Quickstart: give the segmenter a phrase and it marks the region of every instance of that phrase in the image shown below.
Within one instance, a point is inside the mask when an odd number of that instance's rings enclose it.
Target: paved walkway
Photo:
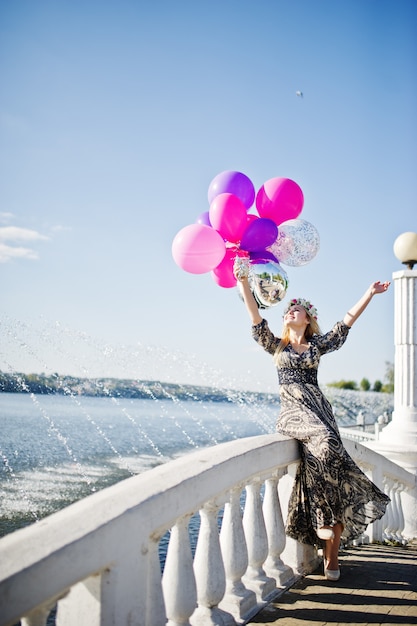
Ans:
[[[376,625],[417,625],[417,541],[406,547],[371,545],[343,550],[340,555],[341,577],[338,582],[326,581],[322,574],[322,567],[312,574],[307,576],[285,592],[274,602],[264,608],[248,625],[305,626],[311,623],[315,626]]]

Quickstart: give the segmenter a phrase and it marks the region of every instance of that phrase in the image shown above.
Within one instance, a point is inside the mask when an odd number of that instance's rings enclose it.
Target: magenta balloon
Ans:
[[[214,229],[220,233],[223,238],[230,242],[236,243],[240,240],[247,225],[247,214],[245,206],[238,197],[228,193],[222,193],[215,197],[210,206],[209,217],[211,223]]]
[[[233,271],[234,261],[236,254],[236,250],[227,249],[224,257],[220,264],[215,268],[211,272],[213,279],[218,285],[224,288],[231,288],[236,286],[237,281],[234,275]]]
[[[217,175],[210,183],[208,191],[208,199],[210,206],[216,196],[223,193],[230,193],[238,197],[248,210],[253,205],[255,198],[255,189],[253,184],[249,178],[243,173],[235,171],[224,171]]]
[[[256,197],[256,206],[261,217],[272,219],[278,225],[285,221],[297,218],[303,209],[304,199],[303,193],[299,185],[290,179],[284,178],[272,178],[264,183],[264,184],[259,190]]]
[[[249,223],[244,232],[240,244],[240,248],[249,251],[253,251],[262,250],[271,245],[276,241],[278,234],[278,228],[273,220],[266,218],[258,218],[258,219]]]
[[[211,226],[211,224],[208,211],[207,211],[200,214],[196,221],[196,223],[205,225],[210,226]]]
[[[196,224],[192,224],[180,230],[174,238],[172,245],[172,253],[174,260],[178,266],[189,273],[198,274],[209,272],[221,262],[225,254],[226,250],[225,244],[222,238],[217,231],[206,225]]]
[[[247,216],[247,224],[249,224],[254,221],[258,219],[259,219],[259,215],[251,214],[253,213],[248,213]]]

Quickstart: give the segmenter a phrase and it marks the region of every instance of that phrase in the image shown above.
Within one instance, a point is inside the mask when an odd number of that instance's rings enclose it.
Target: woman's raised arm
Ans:
[[[372,283],[358,302],[352,307],[349,310],[345,315],[343,320],[346,325],[350,327],[354,324],[359,317],[367,307],[374,295],[384,293],[388,290],[390,284],[389,280],[383,283],[377,281]]]
[[[237,279],[240,281],[242,287],[241,291],[245,305],[248,312],[253,325],[259,324],[263,319],[259,313],[258,306],[252,293],[249,284],[247,277],[242,277]]]

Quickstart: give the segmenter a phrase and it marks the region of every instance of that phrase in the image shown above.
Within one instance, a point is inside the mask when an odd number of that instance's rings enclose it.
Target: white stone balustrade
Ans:
[[[265,435],[230,442],[198,451],[117,484],[76,503],[26,528],[0,539],[0,626],[11,626],[20,620],[24,626],[44,626],[51,608],[57,605],[57,626],[195,626],[244,624],[283,588],[318,565],[319,559],[314,550],[285,538],[283,520],[286,514],[286,499],[298,457],[298,442],[279,435]],[[351,457],[366,468],[376,484],[389,490],[392,501],[389,514],[380,523],[371,525],[373,540],[391,539],[403,541],[402,497],[416,498],[415,475],[357,442],[344,440]],[[199,511],[201,520],[194,559],[190,541],[189,520]],[[170,529],[170,534],[163,575],[158,554],[159,543]]]

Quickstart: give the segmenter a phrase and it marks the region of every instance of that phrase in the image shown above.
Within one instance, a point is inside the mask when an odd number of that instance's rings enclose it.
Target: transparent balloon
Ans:
[[[286,221],[280,225],[278,236],[275,242],[267,248],[278,260],[279,262],[289,266],[296,267],[302,266],[307,264],[315,257],[319,250],[320,244],[320,239],[318,231],[312,224],[307,221],[299,219],[295,219]]]
[[[279,264],[270,260],[259,260],[251,261],[248,279],[251,291],[260,309],[269,308],[276,305],[284,299],[288,288],[288,277],[285,271]],[[238,282],[238,288],[242,298],[242,290],[241,283]]]

